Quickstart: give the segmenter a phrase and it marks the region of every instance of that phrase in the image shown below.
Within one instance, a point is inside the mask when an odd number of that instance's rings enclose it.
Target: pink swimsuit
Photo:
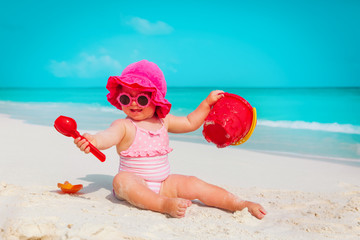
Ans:
[[[168,132],[162,120],[162,127],[156,131],[150,131],[139,127],[131,120],[136,129],[136,133],[135,138],[131,146],[127,150],[120,152],[120,161],[119,172],[122,171],[131,172],[142,177],[145,181],[150,189],[156,193],[160,193],[161,183],[170,175],[170,167],[167,154],[173,150],[169,146]]]

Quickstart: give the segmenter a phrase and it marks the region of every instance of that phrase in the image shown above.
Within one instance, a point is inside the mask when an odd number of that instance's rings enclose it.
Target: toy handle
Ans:
[[[102,162],[104,162],[106,160],[106,156],[101,152],[93,145],[84,137],[79,134],[80,133],[76,131],[76,136],[73,137],[75,138],[80,137],[82,139],[86,139],[88,141],[89,145],[88,145],[90,148],[90,152]]]
[[[104,162],[106,158],[104,154],[101,152],[94,146],[89,142],[90,152],[102,162]]]

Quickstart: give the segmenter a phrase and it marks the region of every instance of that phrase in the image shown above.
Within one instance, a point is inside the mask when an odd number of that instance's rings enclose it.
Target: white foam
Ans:
[[[258,120],[258,125],[262,126],[273,127],[282,128],[299,129],[310,130],[319,131],[334,132],[352,134],[360,134],[360,126],[358,126],[350,124],[328,123],[311,122],[299,121],[278,121],[262,120]]]

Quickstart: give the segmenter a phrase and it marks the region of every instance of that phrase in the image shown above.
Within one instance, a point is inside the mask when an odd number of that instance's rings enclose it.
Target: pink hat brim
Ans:
[[[154,84],[145,77],[135,74],[127,74],[124,76],[110,76],[107,83],[106,87],[109,91],[107,98],[110,103],[118,109],[122,110],[122,106],[117,99],[121,90],[121,86],[124,86],[136,89],[136,90],[147,91],[152,93],[152,100],[156,107],[156,113],[159,118],[163,118],[170,112],[171,106],[170,102],[164,98],[165,97],[157,88]]]

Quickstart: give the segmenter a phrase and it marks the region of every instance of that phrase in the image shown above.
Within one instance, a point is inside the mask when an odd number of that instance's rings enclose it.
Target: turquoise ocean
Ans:
[[[257,109],[258,121],[256,128],[251,138],[244,144],[230,147],[281,155],[288,155],[357,166],[360,166],[360,88],[288,88],[284,89],[254,88],[176,88],[169,87],[166,98],[172,103],[171,113],[179,116],[186,115],[195,109],[202,100],[206,98],[211,90],[219,89],[242,96],[253,106]],[[82,131],[90,131],[106,129],[115,119],[126,117],[123,113],[108,103],[106,99],[107,90],[103,88],[75,88],[53,89],[13,89],[0,89],[0,114],[5,114],[15,119],[21,119],[28,123],[49,126],[53,126],[54,120],[60,115],[70,116],[77,121],[78,129]],[[198,131],[186,134],[171,134],[169,138],[183,141],[197,142],[207,144],[202,134],[202,127]],[[55,130],[53,134],[58,134]]]

